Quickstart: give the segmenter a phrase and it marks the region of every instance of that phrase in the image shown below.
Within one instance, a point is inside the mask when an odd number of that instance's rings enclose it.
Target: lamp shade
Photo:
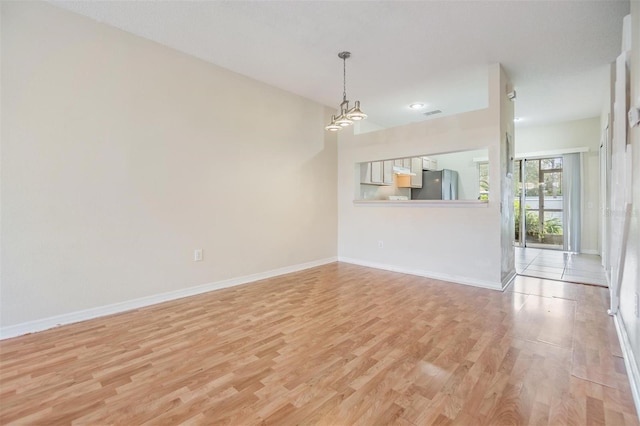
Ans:
[[[355,100],[354,107],[347,112],[347,117],[352,120],[357,121],[359,121],[367,118],[367,114],[366,114],[360,110],[360,102]]]
[[[331,120],[330,124],[325,127],[326,130],[333,131],[337,131],[341,129],[341,126],[337,125],[336,122],[336,116],[334,115],[333,114]]]
[[[342,109],[341,115],[337,117],[335,122],[338,126],[345,127],[350,125],[354,122],[349,118],[348,118],[346,109]]]

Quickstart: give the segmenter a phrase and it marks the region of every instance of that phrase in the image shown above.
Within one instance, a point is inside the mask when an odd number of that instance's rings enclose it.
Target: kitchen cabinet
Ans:
[[[393,183],[393,175],[390,176],[390,184],[389,179],[384,170],[384,164],[387,161],[373,161],[375,162],[360,163],[361,171],[361,184],[374,185],[389,185]],[[388,168],[392,171],[392,164]]]
[[[394,181],[394,177],[393,168],[394,164],[393,160],[388,160],[383,162],[383,184],[388,185],[393,185]]]
[[[423,170],[437,170],[437,160],[429,158],[430,157],[422,157],[422,166]]]
[[[371,183],[378,184],[382,184],[383,182],[383,162],[381,161],[370,162],[371,166]]]
[[[371,165],[370,161],[365,163],[361,163],[360,165],[361,169],[361,177],[360,182],[363,184],[371,184]]]
[[[422,158],[418,157],[414,157],[416,158],[411,158],[411,178],[410,180],[411,188],[422,188],[423,172],[422,174],[423,168],[423,163]]]
[[[399,176],[398,183],[398,187],[407,188],[422,188],[422,182],[423,162],[422,157],[414,157],[412,158],[403,159],[403,163],[402,167],[406,168],[410,172],[410,176],[405,175],[403,176]]]

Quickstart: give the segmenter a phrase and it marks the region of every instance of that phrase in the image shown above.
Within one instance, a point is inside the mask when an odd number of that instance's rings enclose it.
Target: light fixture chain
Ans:
[[[346,100],[346,57],[347,56],[343,57],[343,102],[347,101]]]

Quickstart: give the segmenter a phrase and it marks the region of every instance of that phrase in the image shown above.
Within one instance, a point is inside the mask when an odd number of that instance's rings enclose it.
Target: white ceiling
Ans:
[[[342,97],[342,62],[337,56],[338,51],[349,50],[353,56],[347,60],[347,95],[351,101],[359,99],[371,122],[388,127],[426,119],[421,113],[407,109],[410,102],[421,101],[427,104],[427,110],[440,109],[444,115],[481,108],[487,105],[487,64],[501,62],[517,90],[516,115],[523,119],[517,125],[538,124],[598,116],[603,108],[608,78],[608,66],[620,53],[622,19],[629,11],[629,0],[575,1],[347,1],[52,1],[52,3],[137,35],[147,38],[234,71],[332,107],[337,107]]]

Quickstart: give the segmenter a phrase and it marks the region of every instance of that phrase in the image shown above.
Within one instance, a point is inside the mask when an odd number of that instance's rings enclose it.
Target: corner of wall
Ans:
[[[640,224],[638,218],[640,203],[640,136],[640,127],[629,127],[626,116],[630,107],[640,108],[640,2],[631,1],[631,19],[626,17],[623,25],[623,34],[622,53],[618,58],[613,79],[611,127],[613,132],[611,154],[612,193],[610,197],[613,229],[608,245],[612,254],[612,265],[615,261],[618,265],[612,274],[613,284],[611,288],[612,312],[616,313],[614,319],[637,412],[640,420],[640,319],[637,313],[637,298],[640,293]]]
[[[515,223],[513,184],[513,163],[515,155],[514,114],[514,100],[507,94],[513,91],[513,86],[508,76],[501,66],[499,66],[499,80],[498,91],[494,96],[499,96],[500,142],[500,168],[499,173],[501,209],[501,282],[508,283],[515,274],[515,253],[513,245],[513,232]]]

